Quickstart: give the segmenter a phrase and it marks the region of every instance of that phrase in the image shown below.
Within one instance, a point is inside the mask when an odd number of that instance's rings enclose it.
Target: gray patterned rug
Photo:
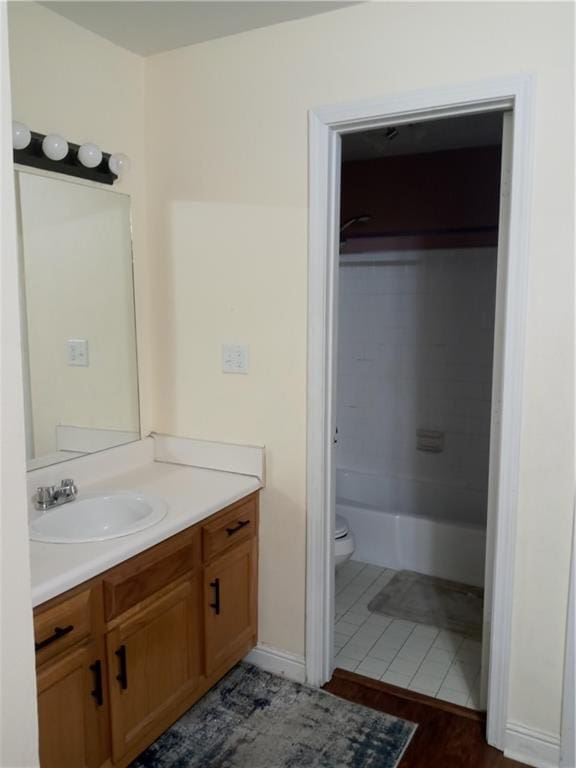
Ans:
[[[369,611],[446,629],[480,640],[482,636],[483,616],[483,589],[410,571],[403,570],[398,572],[391,580],[368,604]]]
[[[243,661],[187,712],[134,762],[130,768],[396,768],[416,728],[415,724],[351,703],[327,693],[265,672]]]

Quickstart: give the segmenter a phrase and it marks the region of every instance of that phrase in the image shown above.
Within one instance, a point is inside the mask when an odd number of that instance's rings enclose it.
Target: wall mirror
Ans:
[[[17,169],[16,181],[21,279],[21,306],[23,369],[28,470],[34,469],[139,439],[140,429],[132,251],[129,196],[95,185]]]

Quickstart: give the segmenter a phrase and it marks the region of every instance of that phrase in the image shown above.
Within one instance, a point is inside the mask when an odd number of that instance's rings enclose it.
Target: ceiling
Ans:
[[[360,160],[398,155],[425,153],[453,149],[496,145],[501,143],[502,129],[502,112],[490,112],[481,114],[401,125],[396,128],[397,134],[391,134],[391,139],[386,136],[391,127],[375,129],[349,134],[342,138],[342,157],[343,161]]]
[[[53,2],[49,1],[42,4],[79,25],[134,53],[145,56],[283,22],[331,11],[354,4],[353,2],[333,2],[329,0],[320,0],[315,2],[287,0],[259,0],[248,2],[241,0],[226,1],[164,0],[67,0]]]

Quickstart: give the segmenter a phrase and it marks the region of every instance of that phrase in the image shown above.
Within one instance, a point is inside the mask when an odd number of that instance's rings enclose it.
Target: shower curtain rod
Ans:
[[[422,260],[410,260],[398,259],[386,261],[370,260],[344,261],[342,255],[340,256],[339,267],[381,267],[404,266],[416,266],[421,264]]]

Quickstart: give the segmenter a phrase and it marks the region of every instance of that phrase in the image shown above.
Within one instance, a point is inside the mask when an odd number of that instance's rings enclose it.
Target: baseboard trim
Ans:
[[[526,764],[535,768],[558,768],[560,756],[560,740],[559,736],[527,727],[517,723],[509,722],[506,727],[504,753],[506,757]]]
[[[306,678],[305,660],[302,655],[295,654],[263,644],[260,644],[245,657],[245,661],[255,665],[266,671],[286,677],[297,682],[304,683]]]

